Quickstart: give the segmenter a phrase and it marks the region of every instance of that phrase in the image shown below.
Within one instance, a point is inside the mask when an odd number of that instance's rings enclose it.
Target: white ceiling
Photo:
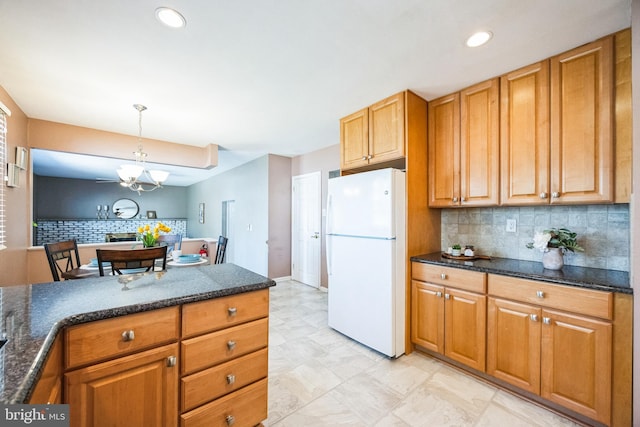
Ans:
[[[630,26],[631,0],[188,0],[106,0],[0,0],[0,83],[28,117],[133,135],[138,133],[137,113],[131,105],[138,102],[149,107],[143,114],[143,137],[202,147],[213,142],[222,148],[219,171],[268,153],[292,157],[339,143],[339,118],[406,88],[429,100]],[[179,30],[164,27],[155,19],[154,10],[160,6],[174,7],[186,17],[187,27]],[[463,46],[467,36],[479,29],[489,29],[495,37],[484,47],[472,49]]]

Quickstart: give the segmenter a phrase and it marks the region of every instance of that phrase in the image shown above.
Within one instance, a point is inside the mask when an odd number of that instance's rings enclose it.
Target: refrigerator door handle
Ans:
[[[332,252],[332,238],[331,236],[327,236],[326,241],[326,252],[327,272],[328,276],[332,276],[331,250]]]

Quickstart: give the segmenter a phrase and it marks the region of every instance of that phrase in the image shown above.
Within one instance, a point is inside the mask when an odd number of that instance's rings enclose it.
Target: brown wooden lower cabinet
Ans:
[[[178,353],[177,343],[123,357],[65,373],[65,385],[66,401],[70,406],[70,418],[72,426],[156,426],[177,426],[178,405],[177,392],[178,378],[178,367],[175,363],[175,358]]]
[[[554,409],[566,408],[566,414],[586,422],[593,420],[606,425],[625,426],[631,424],[631,346],[632,296],[546,283],[488,273],[486,293],[480,290],[480,279],[476,276],[463,277],[449,268],[414,262],[412,267],[411,337],[413,343],[437,357],[471,368],[470,372],[507,387],[505,383],[515,386],[512,390],[522,390],[522,394]],[[470,292],[444,286],[447,280],[457,279],[475,292]],[[486,341],[486,376],[479,362],[480,357],[467,357],[479,350],[483,355]],[[486,325],[481,318],[484,314],[481,308],[486,300]],[[469,284],[476,280],[475,288]]]
[[[150,426],[229,426],[255,426],[267,418],[268,332],[269,290],[258,291],[71,326],[56,338],[29,403],[68,403],[70,407],[70,425],[74,427],[105,426],[145,427]]]

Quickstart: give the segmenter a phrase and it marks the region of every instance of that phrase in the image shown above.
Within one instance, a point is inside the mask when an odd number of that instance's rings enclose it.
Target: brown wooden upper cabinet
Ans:
[[[613,163],[614,153],[613,127],[614,121],[613,108],[613,37],[608,37],[505,75],[501,77],[501,201],[505,205],[592,203],[612,202],[614,195]]]
[[[429,103],[428,116],[428,177],[429,207],[481,206],[499,205],[499,80],[496,78],[477,84],[458,93],[439,98]]]
[[[401,92],[345,117],[340,120],[341,156],[341,169],[346,170],[399,159],[405,157],[405,92]]]

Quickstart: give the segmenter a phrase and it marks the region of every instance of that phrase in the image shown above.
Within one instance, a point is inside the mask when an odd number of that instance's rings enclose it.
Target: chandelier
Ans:
[[[122,186],[127,187],[131,190],[140,193],[154,190],[162,187],[162,183],[165,182],[169,175],[169,172],[160,170],[147,170],[145,160],[148,154],[142,151],[142,112],[147,109],[144,105],[134,103],[133,107],[137,110],[139,115],[138,126],[139,127],[138,140],[139,144],[137,150],[133,153],[135,157],[135,164],[129,164],[121,165],[117,172],[120,178]]]

